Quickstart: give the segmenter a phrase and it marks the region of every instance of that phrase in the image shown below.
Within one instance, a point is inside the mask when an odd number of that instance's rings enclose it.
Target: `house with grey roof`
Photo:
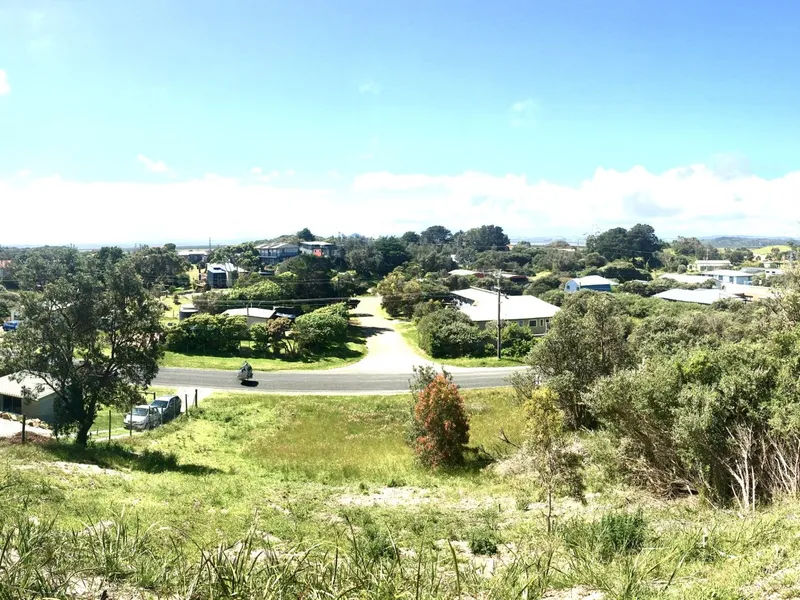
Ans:
[[[500,294],[500,321],[505,322],[514,322],[521,326],[530,328],[536,335],[544,335],[549,329],[551,320],[560,309],[533,296],[510,296]],[[466,315],[475,323],[481,327],[485,327],[488,323],[496,323],[498,316],[498,296],[496,292],[477,288],[468,288],[451,292],[457,308]]]

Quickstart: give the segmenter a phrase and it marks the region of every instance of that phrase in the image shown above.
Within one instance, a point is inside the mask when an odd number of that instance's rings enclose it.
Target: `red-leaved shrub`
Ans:
[[[464,447],[469,441],[469,424],[462,399],[457,386],[442,375],[437,375],[418,395],[414,411],[415,427],[418,434],[415,440],[414,447],[418,457],[423,464],[432,467],[457,465],[463,462]]]

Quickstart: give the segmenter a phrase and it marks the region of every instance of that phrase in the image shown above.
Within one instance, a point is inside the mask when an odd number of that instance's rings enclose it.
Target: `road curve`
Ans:
[[[151,385],[175,388],[203,388],[233,391],[250,391],[262,393],[339,395],[406,393],[412,373],[364,373],[360,374],[331,371],[304,371],[254,372],[254,379],[246,385],[237,380],[237,371],[206,370],[173,368],[162,368]],[[508,377],[520,368],[476,368],[472,369],[461,369],[452,373],[454,381],[462,388],[475,389],[508,386]]]

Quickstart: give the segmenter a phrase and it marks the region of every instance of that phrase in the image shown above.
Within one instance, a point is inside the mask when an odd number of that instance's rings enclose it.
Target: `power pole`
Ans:
[[[501,278],[501,271],[498,271],[497,276],[497,345],[497,359],[500,360],[501,358],[501,284],[500,286]]]

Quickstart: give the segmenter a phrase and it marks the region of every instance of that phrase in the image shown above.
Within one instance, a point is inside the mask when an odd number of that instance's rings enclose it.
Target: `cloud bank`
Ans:
[[[0,201],[4,206],[35,207],[37,220],[21,220],[4,233],[4,244],[116,243],[217,240],[260,239],[308,228],[321,235],[360,233],[367,235],[391,234],[441,223],[454,230],[492,223],[504,227],[511,237],[580,237],[595,225],[602,228],[648,222],[664,237],[679,235],[800,235],[800,206],[796,201],[800,188],[800,171],[772,179],[705,165],[692,165],[654,174],[639,166],[623,172],[599,168],[592,177],[573,187],[529,179],[523,175],[496,175],[470,171],[455,175],[402,174],[370,171],[350,179],[327,177],[325,187],[304,186],[302,177],[272,179],[268,176],[235,178],[212,175],[193,180],[161,182],[77,182],[55,176],[0,179]]]

